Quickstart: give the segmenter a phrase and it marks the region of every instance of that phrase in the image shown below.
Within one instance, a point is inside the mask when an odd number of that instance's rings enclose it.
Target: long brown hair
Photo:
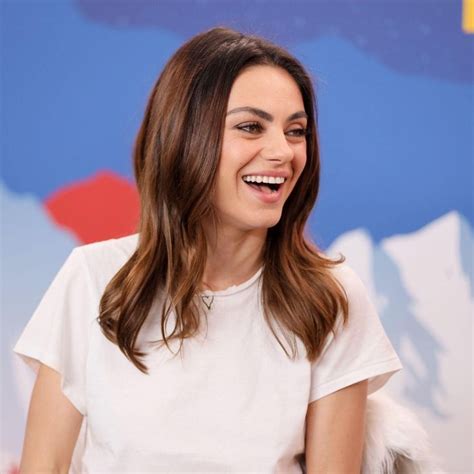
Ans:
[[[206,240],[202,224],[205,218],[216,219],[211,201],[211,194],[220,157],[228,98],[235,79],[245,68],[256,65],[271,65],[285,69],[299,86],[308,118],[307,157],[305,168],[284,206],[280,222],[268,230],[264,253],[262,280],[262,299],[265,319],[285,353],[290,356],[273,329],[273,322],[282,328],[286,339],[291,345],[293,358],[296,353],[295,337],[301,338],[310,361],[316,360],[330,331],[334,331],[337,314],[341,311],[345,324],[348,316],[348,300],[343,288],[330,272],[331,267],[344,261],[343,255],[337,260],[330,260],[304,235],[306,222],[319,194],[320,162],[317,128],[316,102],[311,79],[300,62],[285,50],[260,37],[244,34],[227,28],[217,27],[193,37],[177,50],[166,65],[152,90],[134,148],[134,171],[141,202],[138,245],[131,257],[108,284],[101,299],[98,320],[104,334],[143,372],[147,373],[147,366],[139,360],[145,355],[136,345],[137,338],[159,291],[166,295],[161,314],[161,333],[168,348],[168,340],[176,338],[182,341],[197,334],[203,310],[198,295],[206,260]],[[171,334],[165,334],[166,323],[171,311],[176,315],[176,324]]]

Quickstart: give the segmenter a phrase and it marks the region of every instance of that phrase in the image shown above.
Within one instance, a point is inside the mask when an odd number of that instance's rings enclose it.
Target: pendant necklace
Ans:
[[[203,302],[208,309],[209,310],[211,310],[214,299],[214,296],[212,295],[201,295],[201,298]]]

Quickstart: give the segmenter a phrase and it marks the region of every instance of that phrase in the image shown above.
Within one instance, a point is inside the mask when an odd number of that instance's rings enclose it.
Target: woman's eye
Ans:
[[[253,123],[244,124],[237,127],[240,131],[241,130],[251,133],[258,133],[262,131],[262,129],[261,125],[257,122],[253,122]]]
[[[291,136],[302,137],[306,136],[308,133],[308,129],[306,128],[296,128],[298,129],[293,129],[288,131],[287,133],[291,135]]]
[[[248,123],[237,126],[238,129],[250,133],[255,134],[260,133],[264,130],[260,123],[256,122]],[[297,128],[295,129],[289,130],[286,134],[292,137],[305,137],[308,133],[308,128]]]

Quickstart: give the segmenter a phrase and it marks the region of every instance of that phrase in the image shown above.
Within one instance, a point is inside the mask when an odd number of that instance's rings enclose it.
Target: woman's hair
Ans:
[[[206,262],[207,244],[202,222],[206,219],[217,222],[211,199],[221,152],[227,104],[232,86],[237,76],[250,66],[268,65],[284,69],[292,76],[300,90],[308,117],[307,158],[304,170],[284,205],[280,221],[268,230],[264,251],[262,279],[262,299],[265,320],[285,353],[290,356],[273,329],[273,322],[284,330],[285,339],[291,343],[293,358],[297,352],[295,336],[304,344],[308,359],[313,362],[320,354],[328,333],[334,331],[337,315],[341,310],[344,324],[348,317],[348,300],[343,288],[331,273],[331,267],[345,261],[342,255],[336,262],[327,258],[304,235],[306,222],[319,194],[320,164],[315,97],[310,77],[298,60],[283,49],[262,38],[221,27],[217,27],[193,37],[178,49],[167,63],[152,90],[134,147],[134,171],[141,203],[138,245],[131,257],[108,284],[101,299],[98,320],[104,334],[143,372],[147,373],[147,366],[139,360],[145,355],[136,345],[137,337],[159,292],[166,296],[161,313],[161,340],[169,349],[168,340],[180,339],[180,350],[184,339],[195,335],[198,331],[203,310],[199,292]],[[166,322],[172,310],[177,320],[171,334],[166,334]]]

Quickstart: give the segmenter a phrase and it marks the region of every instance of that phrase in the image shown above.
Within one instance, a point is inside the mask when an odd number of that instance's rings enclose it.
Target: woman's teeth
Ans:
[[[254,183],[277,184],[281,184],[285,182],[286,178],[280,177],[276,177],[257,175],[251,175],[247,176],[244,176],[243,179],[245,182]]]
[[[286,181],[286,178],[281,177],[277,177],[258,175],[249,175],[243,177],[243,181],[250,186],[266,194],[270,194],[275,192],[279,189],[280,185]]]

